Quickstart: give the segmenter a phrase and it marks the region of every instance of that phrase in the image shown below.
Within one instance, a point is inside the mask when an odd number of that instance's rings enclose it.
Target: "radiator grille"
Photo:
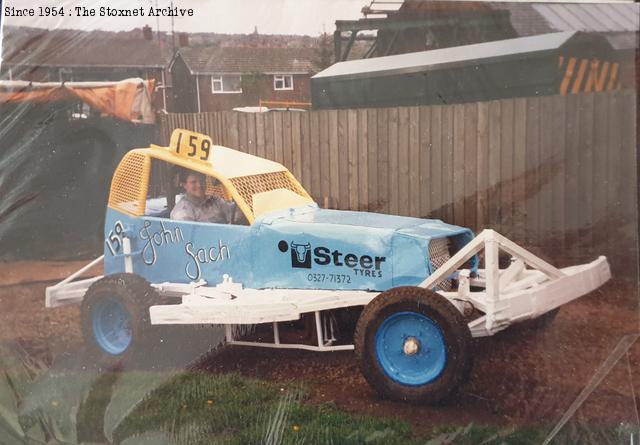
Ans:
[[[432,239],[429,244],[429,254],[432,270],[434,271],[441,267],[444,263],[450,259],[450,242],[448,238]],[[452,284],[451,280],[445,279],[436,284],[436,287],[444,291],[448,291],[452,289]]]

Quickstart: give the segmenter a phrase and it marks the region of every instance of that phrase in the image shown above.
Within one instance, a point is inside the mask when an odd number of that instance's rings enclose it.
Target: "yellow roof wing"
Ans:
[[[214,146],[210,137],[202,134],[182,129],[175,129],[171,135],[169,147],[153,145],[143,151],[149,150],[151,155],[175,164],[230,179],[246,176],[287,171],[286,167],[276,162],[218,145]]]
[[[221,175],[229,179],[260,174],[282,172],[287,170],[284,166],[276,162],[265,159],[229,148],[221,146],[214,146],[212,158],[213,169]]]
[[[288,169],[279,163],[262,158],[223,146],[216,145],[212,147],[212,153],[209,161],[200,161],[190,160],[180,156],[176,156],[171,152],[170,147],[165,147],[152,145],[148,148],[135,149],[136,151],[141,152],[176,165],[195,170],[205,174],[232,179],[240,177],[271,173],[288,171]]]

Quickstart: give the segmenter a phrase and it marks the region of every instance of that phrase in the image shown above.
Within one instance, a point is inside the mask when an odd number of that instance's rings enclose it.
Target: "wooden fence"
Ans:
[[[161,119],[160,131],[165,144],[172,129],[185,128],[209,134],[216,143],[280,162],[289,168],[321,206],[436,218],[477,230],[490,227],[554,260],[577,261],[602,253],[611,256],[616,265],[634,267],[637,254],[636,99],[635,89],[602,93],[506,99],[497,101],[451,105],[300,112],[278,112],[261,114],[230,112],[190,114],[169,114]]]

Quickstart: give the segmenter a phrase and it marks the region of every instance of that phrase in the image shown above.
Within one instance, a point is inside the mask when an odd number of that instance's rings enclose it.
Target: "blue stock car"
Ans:
[[[517,319],[532,318],[557,307],[561,301],[516,315],[508,306],[491,303],[499,297],[491,274],[479,269],[479,252],[488,241],[524,259],[508,268],[513,286],[527,279],[539,287],[553,284],[563,273],[491,231],[478,238],[468,229],[433,220],[359,212],[321,209],[285,167],[274,162],[213,144],[208,136],[176,129],[168,147],[153,146],[128,152],[119,164],[112,181],[106,218],[104,255],[63,282],[47,290],[47,307],[82,301],[82,325],[88,347],[108,359],[120,359],[144,347],[153,338],[151,324],[224,324],[228,344],[327,351],[354,349],[366,379],[383,396],[414,402],[437,402],[458,388],[469,373],[471,362],[470,337],[490,335],[506,327],[501,314]],[[224,224],[171,220],[170,211],[183,197],[175,176],[184,169],[206,175],[206,195],[234,201],[245,224]],[[316,331],[316,344],[280,342],[280,327],[291,329],[293,321],[303,318]],[[250,341],[236,335],[238,325],[267,324],[273,325],[273,341]],[[73,282],[78,274],[99,261],[104,261],[104,276]],[[512,307],[526,307],[526,300],[515,291]],[[484,260],[497,268],[497,249]],[[179,304],[167,304],[168,297],[178,298]],[[524,262],[543,271],[526,270]],[[358,322],[348,323],[355,313]]]

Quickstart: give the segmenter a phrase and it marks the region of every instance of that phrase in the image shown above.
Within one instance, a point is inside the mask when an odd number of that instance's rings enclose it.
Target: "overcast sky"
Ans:
[[[319,35],[325,28],[328,33],[334,31],[334,22],[338,19],[356,19],[361,17],[360,11],[363,6],[369,4],[369,0],[173,0],[175,6],[182,8],[194,8],[194,17],[175,18],[175,30],[190,32],[251,33],[256,25],[259,32],[266,34],[296,34]],[[149,8],[157,2],[159,7],[169,6],[169,0],[58,0],[57,2],[44,0],[4,0],[3,7],[35,8],[37,15],[39,6],[59,5],[64,7],[65,17],[4,17],[5,25],[32,26],[46,28],[72,28],[88,30],[97,29],[114,31],[119,30],[127,30],[147,24],[156,29],[157,23],[156,18],[146,16]],[[100,6],[131,9],[144,6],[145,17],[70,17],[68,11],[76,6],[94,7],[99,12]],[[164,17],[159,20],[160,30],[171,31],[171,19]]]

